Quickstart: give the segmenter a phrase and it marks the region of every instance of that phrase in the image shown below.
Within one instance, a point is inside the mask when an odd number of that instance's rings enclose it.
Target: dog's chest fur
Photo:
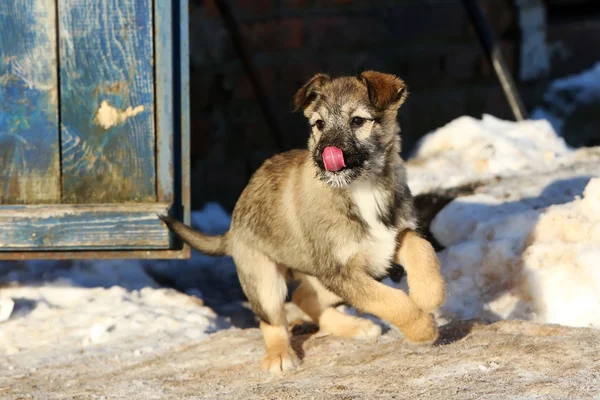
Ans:
[[[381,222],[379,217],[380,211],[385,209],[387,201],[385,193],[371,184],[362,182],[353,184],[350,188],[350,194],[352,199],[358,210],[361,217],[367,225],[367,235],[360,241],[350,239],[338,248],[336,254],[338,261],[345,264],[353,257],[360,253],[368,260],[367,272],[373,276],[377,277],[385,275],[390,266],[396,246],[396,241],[397,229],[387,227]]]

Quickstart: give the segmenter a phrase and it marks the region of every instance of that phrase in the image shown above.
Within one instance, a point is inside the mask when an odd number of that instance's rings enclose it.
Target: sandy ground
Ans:
[[[101,399],[375,399],[600,399],[600,331],[584,328],[570,328],[553,325],[539,325],[529,322],[503,321],[489,325],[481,322],[463,322],[443,327],[441,341],[433,346],[418,346],[407,344],[392,330],[374,342],[364,342],[320,336],[316,334],[300,334],[293,336],[297,351],[303,359],[303,365],[297,371],[278,377],[267,376],[258,367],[263,351],[260,332],[256,329],[222,331],[200,342],[189,340],[171,349],[135,357],[114,351],[106,352],[83,351],[75,357],[46,358],[45,363],[35,370],[28,369],[28,357],[40,357],[25,354],[0,360],[11,363],[12,369],[0,377],[0,397],[4,399]]]

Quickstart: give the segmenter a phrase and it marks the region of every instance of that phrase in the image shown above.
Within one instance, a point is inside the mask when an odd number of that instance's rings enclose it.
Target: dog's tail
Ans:
[[[210,256],[225,256],[230,255],[230,249],[228,232],[222,235],[213,236],[204,234],[188,226],[183,223],[165,215],[157,215],[166,225],[173,232],[187,244],[204,254]]]

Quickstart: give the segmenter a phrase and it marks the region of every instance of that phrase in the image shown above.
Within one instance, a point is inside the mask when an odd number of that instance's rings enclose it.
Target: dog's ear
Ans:
[[[374,71],[364,71],[359,75],[359,79],[366,85],[370,102],[376,109],[383,110],[393,108],[398,109],[404,102],[408,94],[408,89],[404,81],[394,75],[382,73]]]
[[[298,90],[294,97],[293,102],[293,111],[297,111],[302,108],[302,109],[306,109],[310,103],[312,103],[319,94],[319,88],[323,86],[327,82],[331,79],[327,74],[319,73],[312,77],[302,88]]]

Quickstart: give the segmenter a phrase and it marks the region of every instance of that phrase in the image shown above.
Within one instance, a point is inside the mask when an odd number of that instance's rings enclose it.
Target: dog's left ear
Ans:
[[[319,89],[327,82],[331,80],[331,79],[328,75],[323,73],[319,73],[312,77],[302,88],[298,90],[294,97],[293,102],[293,111],[297,111],[302,108],[305,109],[316,99],[319,94]]]
[[[360,74],[359,78],[367,87],[370,102],[376,109],[383,110],[393,108],[397,110],[404,102],[408,94],[407,86],[404,81],[394,75],[382,73],[374,71],[365,71]]]

